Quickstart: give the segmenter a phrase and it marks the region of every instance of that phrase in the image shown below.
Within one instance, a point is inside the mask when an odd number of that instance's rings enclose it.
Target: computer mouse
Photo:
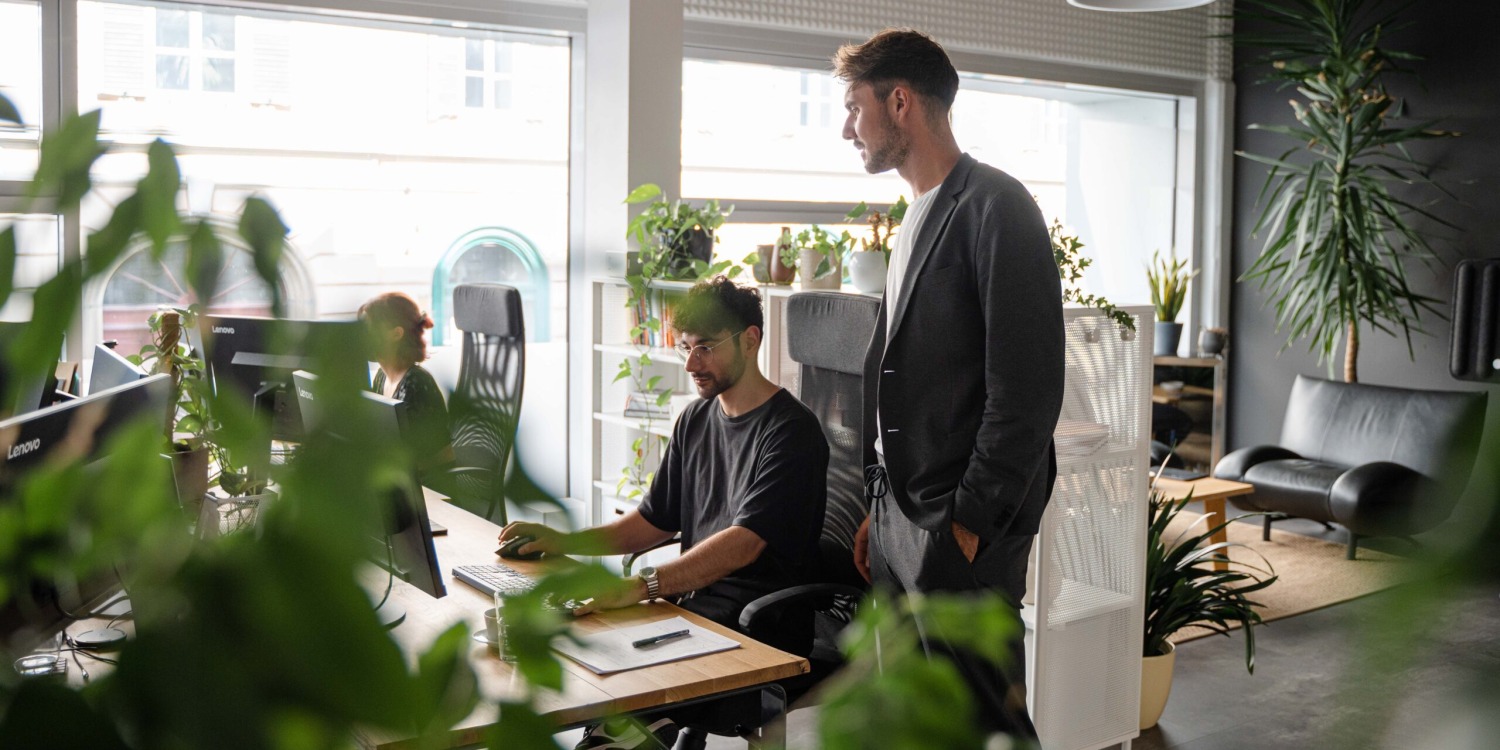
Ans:
[[[521,547],[535,540],[533,536],[521,535],[504,541],[496,551],[497,555],[505,559],[534,560],[541,558],[544,553],[537,551],[521,554],[517,552]]]

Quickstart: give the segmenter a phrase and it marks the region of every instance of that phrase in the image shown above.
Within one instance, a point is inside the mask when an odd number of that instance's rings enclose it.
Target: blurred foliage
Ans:
[[[823,684],[818,739],[823,750],[861,750],[878,747],[888,750],[925,750],[929,748],[978,748],[987,742],[975,721],[973,700],[960,673],[946,657],[927,658],[919,633],[926,633],[931,639],[977,655],[999,666],[1008,663],[1010,642],[1022,636],[1022,627],[1013,610],[998,597],[948,594],[914,595],[897,600],[874,590],[861,605],[854,621],[844,631],[841,645],[848,661],[846,667]]]

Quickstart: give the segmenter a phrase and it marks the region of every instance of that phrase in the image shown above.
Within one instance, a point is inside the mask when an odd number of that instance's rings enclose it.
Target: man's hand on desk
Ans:
[[[617,591],[601,594],[587,601],[571,613],[576,616],[584,616],[597,611],[620,608],[634,605],[647,598],[647,590],[646,583],[640,577],[631,577],[622,580],[624,587]]]
[[[502,544],[510,539],[522,536],[530,536],[535,540],[522,546],[516,552],[521,555],[537,552],[553,555],[564,553],[564,533],[541,524],[526,522],[512,522],[505,527],[499,536],[499,540]]]

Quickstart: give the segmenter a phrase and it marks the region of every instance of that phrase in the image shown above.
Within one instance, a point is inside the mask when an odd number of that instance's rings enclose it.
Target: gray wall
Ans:
[[[1496,3],[1442,0],[1413,4],[1405,16],[1410,25],[1389,35],[1391,48],[1415,53],[1426,59],[1412,64],[1420,80],[1399,76],[1390,91],[1407,99],[1408,113],[1415,119],[1441,118],[1442,129],[1461,131],[1462,137],[1421,144],[1417,153],[1440,166],[1434,174],[1458,200],[1430,191],[1414,194],[1439,201],[1434,210],[1457,227],[1457,232],[1426,222],[1433,233],[1446,239],[1435,244],[1446,253],[1445,263],[1430,270],[1419,266],[1408,270],[1417,288],[1443,301],[1440,309],[1447,315],[1454,263],[1463,258],[1500,257],[1500,94],[1500,9]],[[1286,338],[1275,331],[1274,312],[1254,283],[1234,283],[1231,290],[1230,448],[1276,442],[1294,375],[1328,376],[1302,339],[1280,352]],[[1463,390],[1481,387],[1452,379],[1448,374],[1447,356],[1450,327],[1446,320],[1422,316],[1429,335],[1413,335],[1414,360],[1410,358],[1403,338],[1362,331],[1358,373],[1361,382],[1416,388]],[[1254,50],[1237,50],[1235,149],[1277,155],[1290,143],[1286,138],[1248,129],[1249,123],[1293,123],[1288,101],[1294,93],[1256,82],[1264,71],[1243,66],[1254,57]],[[1265,168],[1241,158],[1235,162],[1233,268],[1236,278],[1248,269],[1265,239],[1249,237],[1257,215],[1255,201],[1266,176]],[[1495,452],[1500,421],[1500,389],[1491,388],[1486,451]],[[1337,354],[1336,377],[1342,379],[1342,350]],[[1253,25],[1240,24],[1239,31],[1253,30]]]

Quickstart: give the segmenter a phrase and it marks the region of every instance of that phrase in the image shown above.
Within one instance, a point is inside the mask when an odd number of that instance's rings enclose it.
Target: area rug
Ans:
[[[1402,582],[1413,566],[1401,557],[1363,548],[1358,551],[1358,560],[1345,560],[1345,545],[1272,528],[1270,541],[1262,541],[1260,524],[1236,522],[1228,526],[1229,540],[1249,548],[1231,548],[1231,560],[1242,560],[1260,566],[1264,565],[1255,553],[1261,554],[1280,578],[1276,583],[1251,597],[1265,606],[1260,610],[1263,620],[1268,622],[1362,597],[1394,586]],[[1186,628],[1173,635],[1169,640],[1178,643],[1216,634],[1204,628]],[[1173,537],[1199,518],[1199,514],[1183,511],[1168,530]]]

